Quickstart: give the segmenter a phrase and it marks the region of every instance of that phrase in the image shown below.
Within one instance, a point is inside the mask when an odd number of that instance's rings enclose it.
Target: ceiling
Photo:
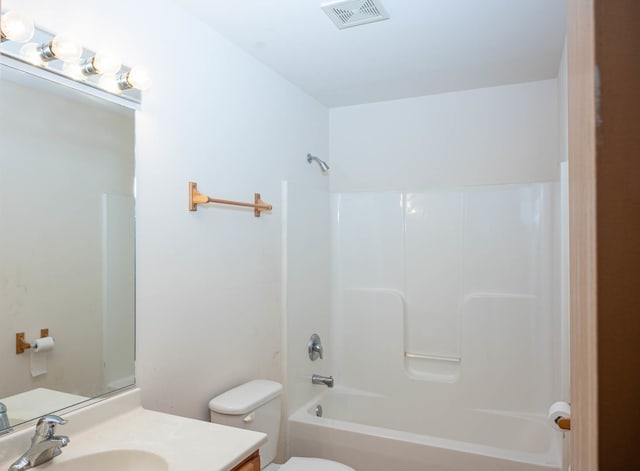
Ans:
[[[335,107],[552,78],[557,76],[565,34],[565,0],[380,0],[390,15],[389,20],[341,30],[337,28],[319,7],[325,0],[174,0],[226,37],[325,105]]]

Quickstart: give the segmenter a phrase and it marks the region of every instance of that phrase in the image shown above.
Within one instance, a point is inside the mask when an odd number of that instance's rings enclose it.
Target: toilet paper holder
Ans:
[[[560,416],[555,419],[555,423],[557,424],[560,429],[569,431],[570,429],[571,431],[571,419],[569,418]]]
[[[16,333],[16,354],[22,354],[27,349],[33,348],[32,347],[31,343],[25,341],[25,332]],[[40,338],[44,338],[49,336],[49,329],[40,329]]]
[[[550,406],[548,416],[549,421],[553,428],[563,432],[571,430],[571,407],[569,403],[562,401],[558,401]]]

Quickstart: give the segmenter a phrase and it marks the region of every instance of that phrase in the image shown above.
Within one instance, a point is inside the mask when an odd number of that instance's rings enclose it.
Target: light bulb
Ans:
[[[20,56],[26,61],[34,65],[38,65],[38,66],[43,64],[41,54],[40,45],[32,42],[24,45],[20,50]]]
[[[69,77],[75,80],[83,80],[86,78],[82,70],[82,65],[78,62],[64,62],[62,70]]]
[[[2,36],[9,40],[17,42],[27,42],[33,37],[35,29],[33,22],[29,16],[19,11],[10,11],[1,16],[0,22],[0,31]]]
[[[83,51],[81,46],[70,33],[62,33],[55,36],[52,41],[48,45],[48,47],[55,58],[65,61],[75,62],[79,60]]]
[[[126,82],[133,88],[143,91],[149,89],[151,86],[151,78],[148,71],[145,67],[140,66],[136,66],[129,71],[126,75]]]
[[[104,75],[100,77],[98,84],[101,88],[108,92],[116,94],[121,94],[121,89],[118,82],[118,77],[114,75]]]
[[[117,73],[120,69],[122,64],[119,56],[112,51],[108,50],[104,50],[98,52],[91,60],[92,65],[96,73],[101,74],[112,75]]]

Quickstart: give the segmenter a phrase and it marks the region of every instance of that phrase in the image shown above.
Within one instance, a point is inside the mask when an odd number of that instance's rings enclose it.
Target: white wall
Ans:
[[[332,169],[331,192],[360,191],[376,191],[544,181],[559,179],[558,156],[557,79],[534,82],[332,109],[330,113],[331,151]]]
[[[561,161],[568,161],[568,75],[568,65],[566,40],[565,40],[558,73],[558,119],[560,151],[560,157]]]
[[[21,7],[54,31],[72,30],[94,50],[107,41],[124,55],[126,63],[148,65],[154,81],[152,91],[145,93],[142,111],[136,115],[137,165],[137,375],[145,407],[208,420],[207,402],[212,396],[256,376],[282,380],[281,265],[281,180],[286,179],[319,188],[327,188],[326,180],[304,160],[308,151],[324,158],[328,155],[328,110],[167,0],[156,1],[40,0],[5,0],[3,7]],[[251,200],[255,191],[275,209],[258,219],[248,210],[208,207],[193,213],[187,212],[187,181],[197,181],[202,192],[227,199]]]

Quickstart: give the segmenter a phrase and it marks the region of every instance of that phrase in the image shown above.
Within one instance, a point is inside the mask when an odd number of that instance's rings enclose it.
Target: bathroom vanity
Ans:
[[[234,467],[232,471],[260,471],[260,458],[259,453],[260,452],[256,451],[244,461],[235,467]]]
[[[147,410],[141,406],[141,390],[134,388],[110,398],[62,415],[69,423],[58,428],[56,433],[67,435],[71,442],[62,449],[62,453],[40,469],[55,471],[71,471],[83,469],[98,471],[109,469],[147,471],[180,471],[190,469],[213,471],[260,471],[258,448],[267,441],[264,434]],[[29,448],[33,427],[28,427],[0,438],[0,470],[6,469]]]

